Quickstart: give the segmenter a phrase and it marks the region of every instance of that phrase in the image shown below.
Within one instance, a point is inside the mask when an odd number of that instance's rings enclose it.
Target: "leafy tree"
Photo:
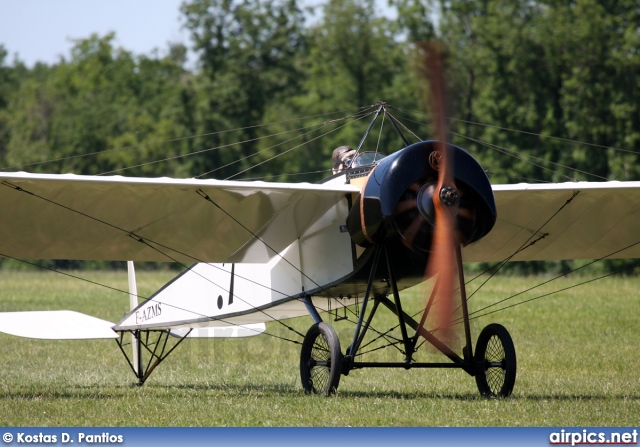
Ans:
[[[4,46],[0,45],[0,164],[5,161],[7,145],[11,137],[11,131],[10,118],[12,114],[14,99],[16,97],[15,93],[19,88],[21,80],[27,76],[28,69],[20,62],[16,60],[12,67],[6,63],[8,52]]]
[[[392,35],[391,24],[387,19],[376,17],[372,0],[331,0],[325,5],[322,23],[310,30],[311,42],[307,64],[310,76],[307,82],[307,90],[312,99],[321,104],[334,103],[344,106],[359,107],[367,106],[381,100],[380,96],[386,86],[390,85],[402,54]]]
[[[29,70],[18,61],[8,65],[6,49],[0,45],[0,158],[3,166],[42,172],[111,173],[131,175],[296,180],[304,178],[279,175],[316,171],[304,180],[320,180],[329,168],[331,151],[342,144],[356,146],[373,116],[371,106],[382,100],[402,109],[397,116],[423,108],[420,93],[425,84],[413,61],[414,42],[440,38],[449,50],[447,79],[453,99],[452,121],[453,141],[477,156],[496,182],[638,179],[640,172],[640,11],[635,0],[514,0],[389,0],[399,13],[395,21],[378,16],[372,0],[328,0],[318,21],[308,26],[297,0],[187,0],[180,9],[200,63],[194,71],[185,70],[186,46],[172,45],[165,52],[140,57],[114,45],[114,34],[77,40],[69,58],[53,65],[39,64]],[[380,117],[363,149],[391,152],[402,146],[387,120]],[[551,268],[566,272],[568,263],[517,264],[514,271],[536,274]],[[429,138],[422,116],[409,123],[420,137]],[[618,262],[606,264],[613,270],[622,265]]]
[[[603,180],[609,178],[637,179],[638,123],[638,60],[637,53],[639,14],[632,1],[579,0],[574,2],[546,1],[515,1],[489,0],[481,2],[455,1],[441,2],[443,14],[441,25],[442,38],[449,44],[453,57],[452,83],[457,86],[457,116],[464,118],[458,125],[459,133],[473,139],[458,137],[457,142],[472,149],[492,172],[494,181],[565,181],[569,179]],[[548,269],[550,264],[518,266],[522,271]],[[609,147],[622,148],[629,152],[621,154]],[[590,146],[575,142],[588,142]]]
[[[398,15],[396,23],[397,28],[396,33],[403,36],[405,41],[410,42],[424,42],[433,40],[436,36],[434,22],[435,15],[434,6],[425,0],[389,0],[389,5],[395,7]]]
[[[413,81],[410,69],[407,44],[395,40],[400,31],[397,25],[389,20],[376,15],[373,2],[369,0],[330,0],[324,7],[321,21],[309,29],[309,49],[305,59],[306,76],[304,93],[295,99],[296,107],[307,114],[321,113],[330,110],[345,110],[355,115],[362,109],[383,100],[401,107],[409,104],[413,110],[417,104],[410,85]],[[332,150],[336,147],[347,144],[356,147],[373,116],[360,119],[352,119],[341,122],[338,127],[352,122],[338,132],[329,134],[320,141],[312,141],[308,147],[314,158],[305,158],[303,170],[319,166],[330,167]],[[379,134],[382,120],[380,120],[363,150],[379,150],[384,153],[394,151],[401,147],[401,142],[393,133],[385,132]],[[387,119],[385,126],[391,128]]]
[[[113,47],[114,34],[110,34],[102,38],[94,35],[88,39],[78,41],[72,50],[71,60],[52,66],[37,66],[21,86],[16,96],[10,121],[13,131],[7,145],[7,164],[21,165],[33,170],[98,174],[156,159],[175,155],[176,148],[153,143],[183,136],[186,129],[191,130],[188,123],[184,123],[185,96],[188,85],[184,80],[186,73],[177,63],[169,58],[159,60],[142,57],[137,61],[129,52]],[[182,171],[179,167],[167,172],[165,166],[161,170],[155,165],[137,170],[137,174],[156,175],[178,174]],[[30,165],[44,160],[59,160],[56,165]],[[92,157],[85,157],[89,154],[99,154]],[[184,127],[179,126],[182,120]]]
[[[231,145],[231,149],[212,150],[205,156],[198,158],[193,169],[201,174],[206,173],[217,178],[226,178],[260,161],[262,157],[253,155],[260,151],[256,140],[261,134],[254,125],[264,121],[266,111],[271,105],[286,102],[289,97],[299,92],[303,78],[302,69],[297,59],[306,44],[302,27],[304,17],[295,0],[276,1],[236,0],[195,0],[182,5],[182,11],[194,43],[194,50],[199,54],[201,74],[199,89],[203,97],[197,106],[201,133],[212,134],[202,141],[211,149]],[[218,132],[229,129],[243,129],[230,134]],[[246,141],[241,145],[232,145],[236,141]],[[261,152],[264,158],[273,154]],[[265,173],[259,168],[255,174]]]
[[[471,3],[461,0],[441,3],[443,10],[442,37],[450,45],[454,58],[453,81],[457,87],[458,116],[463,118],[461,133],[494,146],[490,150],[472,143],[466,144],[488,159],[487,165],[499,181],[523,179],[530,181],[563,181],[574,178],[596,180],[621,175],[612,173],[612,167],[617,164],[605,149],[573,144],[565,140],[585,141],[599,146],[627,148],[637,145],[637,58],[631,49],[637,40],[638,14],[633,12],[632,2],[611,2],[591,0],[572,2],[509,2],[498,0]],[[629,179],[629,166],[633,158],[630,154],[621,168],[627,172],[621,176]],[[477,127],[470,122],[489,124],[496,127]],[[522,130],[530,133],[507,132],[504,128]],[[497,154],[495,149],[510,153],[509,157]],[[571,166],[579,170],[567,170],[560,166]],[[563,141],[553,140],[550,136],[563,137]]]

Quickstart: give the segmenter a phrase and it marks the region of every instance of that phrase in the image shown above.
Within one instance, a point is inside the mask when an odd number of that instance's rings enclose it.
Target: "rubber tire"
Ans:
[[[510,334],[502,325],[493,323],[487,326],[482,330],[477,340],[475,356],[475,378],[477,386],[481,394],[486,397],[508,397],[512,392],[515,382],[517,365],[515,348]],[[501,367],[489,366],[488,362],[501,362]]]
[[[312,325],[306,334],[302,345],[300,361],[300,374],[303,387],[307,394],[317,394],[330,395],[335,393],[339,384],[342,367],[342,357],[339,340],[336,331],[326,323],[322,322]]]

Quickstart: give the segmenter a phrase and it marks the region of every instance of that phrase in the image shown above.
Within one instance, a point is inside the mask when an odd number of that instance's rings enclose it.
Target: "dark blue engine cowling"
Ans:
[[[364,247],[381,242],[392,233],[399,233],[404,239],[404,232],[411,232],[410,249],[429,252],[433,225],[419,211],[416,203],[425,190],[432,191],[438,177],[438,172],[431,167],[429,160],[430,155],[436,148],[436,141],[426,141],[411,145],[381,160],[369,176],[362,192],[354,202],[347,219],[347,227],[352,239],[357,244]],[[490,231],[496,220],[496,208],[491,185],[485,172],[477,161],[463,149],[450,145],[453,150],[455,183],[460,195],[459,214],[457,220],[461,242],[465,245],[481,238]]]

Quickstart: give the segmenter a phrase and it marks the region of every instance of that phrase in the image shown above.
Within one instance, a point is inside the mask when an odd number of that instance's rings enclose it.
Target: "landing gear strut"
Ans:
[[[486,397],[508,397],[512,392],[516,377],[516,355],[513,342],[507,330],[499,324],[490,324],[481,331],[477,341],[474,356],[472,344],[460,249],[456,249],[457,253],[462,316],[461,320],[464,331],[464,344],[461,355],[448,346],[447,342],[425,328],[426,315],[429,311],[431,302],[427,305],[419,322],[403,311],[401,304],[395,275],[385,245],[376,246],[366,292],[359,312],[359,316],[352,342],[344,356],[341,352],[337,334],[331,326],[321,321],[318,314],[313,315],[316,322],[306,334],[302,347],[300,361],[300,374],[305,393],[330,395],[336,392],[340,381],[340,374],[348,375],[352,369],[383,367],[408,369],[417,368],[459,368],[474,376],[480,394]],[[358,360],[358,352],[380,303],[397,316],[405,358],[402,362],[366,362]],[[450,362],[415,362],[413,356],[417,349],[419,339],[424,339],[448,358]],[[386,296],[375,295],[371,292],[373,283],[381,278],[374,277],[380,262],[386,262],[388,270],[388,281],[393,300]],[[374,302],[367,314],[367,304],[370,300]],[[411,328],[414,335],[408,335]]]

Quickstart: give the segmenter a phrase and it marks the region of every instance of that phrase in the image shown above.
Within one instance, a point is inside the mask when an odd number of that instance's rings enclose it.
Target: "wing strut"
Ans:
[[[373,118],[364,134],[359,143],[356,149],[356,153],[352,158],[351,164],[356,159],[365,141],[368,136],[370,131],[378,117],[384,111],[385,103],[379,103],[378,108]],[[350,164],[347,168],[351,167]]]

